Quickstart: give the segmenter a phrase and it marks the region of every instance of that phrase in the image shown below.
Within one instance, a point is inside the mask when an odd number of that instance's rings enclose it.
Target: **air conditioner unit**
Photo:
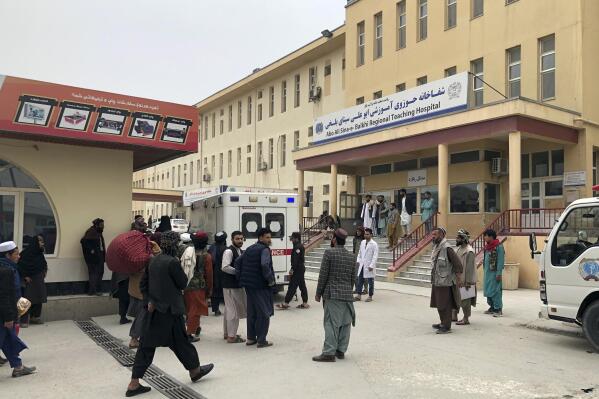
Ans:
[[[508,161],[508,160],[504,158],[493,158],[491,161],[491,173],[494,175],[506,175],[509,173],[508,166],[509,168]]]
[[[209,183],[211,180],[211,175],[207,173],[206,172],[203,176],[203,181]]]
[[[322,90],[320,86],[317,86],[310,90],[310,101],[319,101],[320,99]]]
[[[258,171],[264,171],[268,169],[268,165],[267,163],[263,161],[259,161],[257,167]]]

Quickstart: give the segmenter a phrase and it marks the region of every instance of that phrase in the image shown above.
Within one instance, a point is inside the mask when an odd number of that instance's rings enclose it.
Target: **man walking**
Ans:
[[[464,228],[457,231],[456,242],[456,252],[462,263],[464,270],[464,284],[460,287],[461,301],[461,308],[464,315],[462,320],[458,321],[457,317],[459,313],[459,309],[453,312],[452,321],[456,321],[458,325],[470,325],[469,319],[471,315],[471,307],[476,305],[476,289],[477,277],[475,263],[475,252],[469,241],[469,233]]]
[[[101,295],[101,285],[104,272],[105,254],[106,247],[103,235],[104,225],[104,220],[99,218],[92,221],[92,225],[86,232],[80,242],[82,246],[83,254],[88,268],[89,278],[89,284],[88,295]]]
[[[331,244],[332,248],[325,250],[320,269],[315,299],[317,303],[323,299],[325,339],[321,355],[313,357],[313,361],[320,362],[334,362],[338,359],[344,359],[350,340],[351,327],[355,325],[355,312],[353,304],[352,292],[356,270],[356,264],[354,256],[344,248],[348,232],[342,229],[336,229]]]
[[[497,238],[496,231],[489,229],[484,232],[483,237],[485,241],[484,258],[483,262],[484,272],[484,294],[490,307],[484,314],[491,314],[495,317],[502,317],[502,311],[503,307],[502,298],[502,275],[505,263],[505,251],[503,246]]]
[[[361,295],[363,286],[365,279],[368,283],[368,297],[365,302],[372,302],[374,291],[374,281],[376,274],[376,264],[378,257],[378,245],[372,238],[372,230],[368,228],[365,231],[364,239],[361,244],[357,260],[358,266],[358,285],[356,289],[358,294],[355,298],[355,301],[361,301]]]
[[[400,210],[400,222],[402,229],[404,238],[410,233],[411,225],[411,221],[412,215],[416,210],[414,205],[407,197],[407,192],[404,188],[399,191],[400,198],[400,202],[399,206]]]
[[[299,287],[301,293],[302,303],[296,307],[302,309],[307,309],[310,307],[308,303],[308,293],[305,280],[305,266],[304,261],[305,249],[301,241],[301,234],[298,232],[293,232],[290,238],[293,244],[293,249],[291,255],[290,283],[283,304],[276,305],[279,309],[284,310],[288,309],[290,301],[296,293],[296,292]]]
[[[178,233],[171,231],[164,231],[161,236],[160,248],[162,252],[151,260],[146,272],[141,282],[141,290],[149,313],[147,326],[141,337],[140,346],[136,354],[130,382],[125,396],[130,397],[145,393],[151,389],[140,384],[138,379],[143,378],[148,367],[152,364],[155,352],[157,347],[169,347],[188,371],[193,383],[212,371],[214,364],[200,366],[197,352],[195,348],[188,340],[184,327],[183,316],[185,312],[185,308],[182,291],[187,285],[187,278],[177,258],[178,248]]]
[[[243,246],[244,238],[243,233],[239,231],[234,231],[231,236],[232,245],[227,248],[223,254],[221,271],[223,272],[222,280],[223,292],[225,305],[223,321],[224,337],[230,344],[247,342],[237,334],[240,319],[246,318],[247,311],[246,294],[244,288],[241,287],[237,279],[236,270],[234,266],[235,262],[242,254],[241,246]]]
[[[433,268],[431,274],[432,290],[430,307],[437,308],[440,319],[440,324],[433,324],[433,328],[437,330],[437,334],[445,334],[451,332],[452,314],[452,310],[459,309],[460,303],[460,296],[458,286],[463,268],[460,260],[454,250],[450,247],[446,238],[446,231],[442,228],[435,228],[432,233],[433,239],[433,245],[432,260]]]
[[[275,278],[270,247],[272,239],[270,230],[266,228],[261,228],[257,231],[259,241],[249,247],[236,262],[235,267],[239,276],[240,285],[245,289],[247,297],[247,329],[248,339],[246,343],[248,346],[257,344],[258,349],[273,346],[272,342],[266,341],[271,317],[274,313],[273,292],[275,285]]]
[[[391,203],[388,219],[387,232],[389,243],[388,249],[392,248],[397,244],[398,238],[398,231],[399,227],[400,215],[395,203]]]

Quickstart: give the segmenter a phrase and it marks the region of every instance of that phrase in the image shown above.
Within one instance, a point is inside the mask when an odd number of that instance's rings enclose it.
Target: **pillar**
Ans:
[[[304,170],[297,170],[297,176],[298,198],[298,220],[300,225],[303,231],[303,227],[304,207],[305,198],[304,181]]]
[[[330,182],[330,193],[329,191],[330,214],[334,216],[338,215],[337,200],[338,202],[337,183],[337,167],[336,163],[331,165]]]
[[[437,221],[437,225],[441,227],[448,228],[449,196],[448,174],[449,162],[449,153],[447,144],[438,144],[438,201],[439,199],[438,210],[439,213]]]
[[[509,174],[509,209],[519,209],[522,207],[521,192],[521,132],[518,131],[509,133],[509,156],[508,160],[509,168],[508,166]]]

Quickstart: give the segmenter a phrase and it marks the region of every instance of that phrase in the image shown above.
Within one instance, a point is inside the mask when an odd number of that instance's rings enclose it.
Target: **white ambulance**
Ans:
[[[224,192],[211,195],[191,203],[191,230],[203,230],[207,232],[212,243],[215,232],[225,231],[229,237],[226,243],[230,244],[230,237],[232,232],[238,230],[244,233],[245,238],[244,249],[257,242],[257,233],[258,229],[265,227],[272,231],[272,252],[276,283],[280,291],[289,281],[290,257],[293,245],[289,238],[292,232],[299,231],[300,227],[298,216],[298,195],[294,193],[225,192]]]
[[[540,265],[540,296],[542,303],[541,316],[550,319],[574,323],[582,326],[585,336],[595,349],[599,352],[599,198],[588,198],[575,201],[567,207],[557,221],[547,239],[545,247],[541,252],[537,251],[536,237],[533,232],[530,237],[530,246],[533,258],[537,259]]]

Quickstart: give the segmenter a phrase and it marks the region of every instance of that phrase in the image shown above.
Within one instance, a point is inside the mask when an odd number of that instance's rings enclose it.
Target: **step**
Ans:
[[[406,270],[404,270],[408,272],[425,273],[429,272],[429,276],[432,269],[432,268],[417,266],[408,266]]]
[[[395,277],[395,283],[403,284],[408,285],[426,287],[431,287],[430,279],[429,281],[425,281],[417,279],[408,278],[402,277]]]
[[[403,277],[408,278],[421,280],[430,282],[431,273],[407,272],[400,272],[400,273],[399,277]]]
[[[413,266],[424,267],[432,268],[432,262],[429,260],[421,260],[417,259],[412,262]]]

